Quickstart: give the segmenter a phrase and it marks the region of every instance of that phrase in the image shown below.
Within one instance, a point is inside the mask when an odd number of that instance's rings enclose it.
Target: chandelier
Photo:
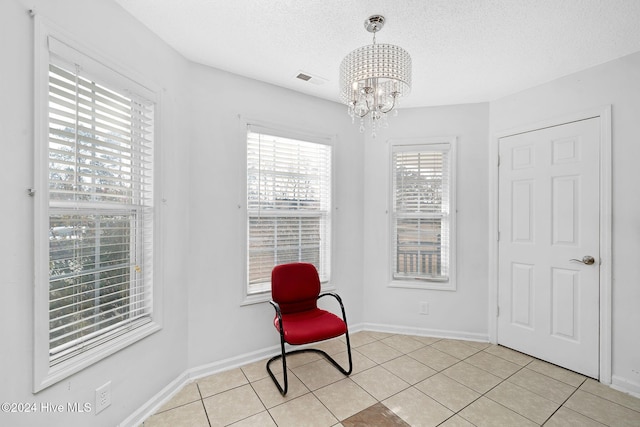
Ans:
[[[355,124],[356,117],[360,118],[360,133],[365,131],[365,119],[368,115],[372,130],[372,137],[376,138],[376,128],[381,127],[387,127],[387,113],[393,111],[397,116],[397,110],[393,110],[397,105],[399,97],[409,94],[411,89],[411,58],[408,52],[399,46],[387,44],[376,44],[376,33],[381,30],[386,19],[380,15],[374,15],[365,20],[364,25],[367,31],[373,33],[373,43],[354,50],[345,57],[340,66],[340,85],[342,102],[348,105],[348,113]]]

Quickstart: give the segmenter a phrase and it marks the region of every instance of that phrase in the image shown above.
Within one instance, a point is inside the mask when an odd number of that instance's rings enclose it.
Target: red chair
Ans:
[[[320,293],[320,282],[317,270],[311,263],[290,263],[276,266],[272,271],[272,299],[270,303],[275,309],[274,326],[280,335],[281,347],[281,354],[273,357],[267,363],[267,371],[282,395],[286,395],[288,387],[286,360],[287,355],[303,352],[314,352],[322,355],[342,373],[348,376],[352,371],[352,361],[349,337],[344,306],[340,297],[334,293]],[[305,345],[337,337],[345,334],[349,366],[347,371],[325,352],[319,349],[307,348],[285,352],[285,343],[292,345]],[[338,302],[342,312],[342,319],[329,311],[323,310],[317,307],[317,300],[325,296],[333,296]],[[276,379],[270,367],[271,363],[282,358],[284,388]]]

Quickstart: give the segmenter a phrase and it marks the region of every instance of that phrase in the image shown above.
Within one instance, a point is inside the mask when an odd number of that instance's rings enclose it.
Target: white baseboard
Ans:
[[[130,427],[141,426],[144,421],[150,416],[154,414],[164,403],[168,401],[185,386],[192,381],[188,376],[187,372],[185,371],[169,384],[118,425],[118,427]]]
[[[279,353],[280,347],[274,346],[199,366],[186,370],[132,414],[119,424],[119,427],[133,427],[140,426],[144,421],[155,413],[186,385],[200,378],[243,366],[247,364],[266,359]],[[487,342],[489,337],[485,334],[468,333],[457,331],[449,331],[365,323],[349,325],[350,334],[366,330],[399,334],[448,338]]]
[[[409,335],[454,339],[484,342],[489,342],[488,334],[473,333],[461,331],[455,331],[432,329],[421,328],[401,326],[369,323],[366,323],[362,325],[364,330]]]
[[[259,350],[241,355],[192,368],[186,371],[188,374],[190,379],[193,380],[205,377],[217,373],[233,369],[261,360],[268,358],[280,353],[280,346],[274,346],[268,348]]]
[[[612,375],[612,380],[611,387],[615,389],[632,395],[636,397],[640,398],[640,384],[638,383],[616,375]]]

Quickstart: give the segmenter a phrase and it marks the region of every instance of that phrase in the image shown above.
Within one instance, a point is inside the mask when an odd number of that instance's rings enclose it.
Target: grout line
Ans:
[[[640,412],[628,407],[625,405],[616,402],[595,394],[588,391],[582,390],[578,387],[565,401],[562,406],[575,394],[579,391],[583,393],[589,394],[597,399],[605,401],[613,405],[620,406],[618,407],[624,408],[637,413],[640,414]],[[566,408],[583,416],[590,419],[595,421],[601,424],[605,423],[594,419],[588,415],[581,412],[577,410],[572,408],[566,407]],[[581,384],[587,381],[587,377]]]
[[[587,377],[583,383],[576,389],[582,392],[589,394],[595,397],[600,399],[605,400],[610,403],[615,404],[640,414],[640,411],[630,407],[625,404],[617,402],[608,398],[594,393],[590,391],[579,388],[589,379]],[[625,392],[619,392],[634,398],[636,397],[623,393]],[[612,389],[616,391],[618,390]]]
[[[549,421],[550,418],[561,408],[565,407],[565,408],[573,411],[590,419],[592,419],[592,418],[573,410],[573,409],[566,407],[565,406],[565,405],[570,398],[578,391],[579,387],[579,386],[575,388],[575,389],[562,403],[554,412],[543,424]],[[586,379],[585,377],[585,380],[579,385],[582,385]],[[596,422],[598,421],[596,420],[592,420]]]
[[[523,366],[485,351],[487,349],[485,348],[474,353],[462,359],[439,372],[446,376],[448,378],[466,388],[480,394],[477,398],[474,399],[454,413],[450,418],[456,415],[458,415],[470,423],[472,423],[460,414],[463,410],[482,398],[483,397],[526,419],[531,421],[537,424],[537,422],[518,412],[487,396],[489,392],[498,387],[518,372],[525,368],[531,361]],[[501,379],[496,385],[481,393],[458,381],[454,378],[450,377],[444,373],[444,371],[462,362],[464,362],[482,371]],[[494,373],[465,361],[470,358],[480,353],[481,351],[488,355],[497,357],[518,366],[518,369],[505,378],[500,377]],[[446,407],[446,406],[435,399],[431,397],[435,401]],[[523,387],[522,388],[530,392],[532,392]],[[448,406],[447,409],[451,410]],[[450,355],[452,356],[458,358],[456,356]]]
[[[174,406],[173,406],[161,411],[159,410],[153,414],[152,415],[152,416],[170,411],[174,409],[180,408],[197,402],[202,399],[202,397],[198,389],[199,398],[187,402]],[[192,383],[188,383],[179,390],[175,394],[172,398],[176,395],[182,390],[186,387]],[[165,404],[167,403],[169,402],[165,402]],[[197,383],[196,386],[197,388]]]
[[[203,397],[198,384],[196,381],[196,386],[198,393],[200,397],[200,401],[202,406],[209,425],[209,427],[211,427],[211,422],[209,418],[208,412],[207,412]]]

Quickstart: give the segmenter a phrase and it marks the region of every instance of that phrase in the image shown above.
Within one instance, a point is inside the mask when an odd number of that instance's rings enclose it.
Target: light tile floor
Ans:
[[[354,370],[350,377],[343,376],[316,353],[303,353],[288,357],[289,391],[286,397],[281,396],[266,372],[265,360],[200,379],[185,386],[155,414],[144,422],[144,427],[171,426],[235,426],[239,427],[296,426],[341,426],[345,427],[366,426],[492,426],[640,426],[640,399],[614,390],[586,377],[504,347],[476,342],[390,334],[366,331],[351,335]],[[347,360],[343,337],[317,344],[343,364]]]

